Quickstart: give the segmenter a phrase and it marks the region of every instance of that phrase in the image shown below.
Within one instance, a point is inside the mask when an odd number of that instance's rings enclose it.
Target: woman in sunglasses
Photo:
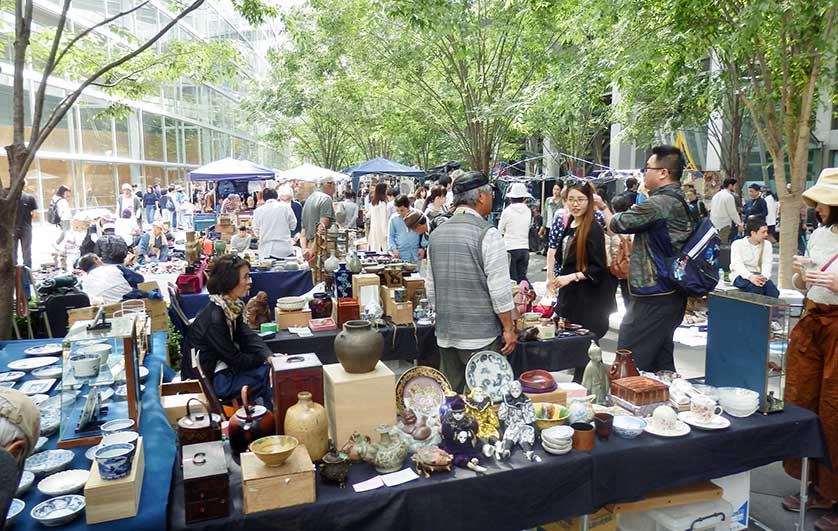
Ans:
[[[566,197],[564,204],[570,215],[559,238],[556,259],[560,264],[559,273],[552,281],[552,288],[558,291],[556,313],[568,320],[590,330],[598,339],[605,335],[609,327],[608,318],[615,308],[615,301],[607,266],[604,229],[595,220],[595,200],[592,186],[586,181],[575,179],[566,183]]]

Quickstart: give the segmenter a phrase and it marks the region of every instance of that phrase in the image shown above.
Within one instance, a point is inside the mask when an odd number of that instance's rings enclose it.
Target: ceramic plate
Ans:
[[[95,457],[94,456],[95,452],[101,447],[99,445],[95,445],[87,449],[84,456],[88,459],[88,460],[93,461]]]
[[[38,452],[42,449],[45,444],[47,443],[48,439],[47,437],[42,436],[37,439],[33,452],[33,453]]]
[[[60,410],[56,409],[42,410],[41,411],[41,420],[40,433],[45,436],[49,436],[56,432],[60,425]]]
[[[62,368],[58,366],[49,366],[33,370],[31,374],[36,378],[41,379],[59,378],[62,376],[63,372]]]
[[[30,399],[32,399],[36,406],[39,407],[50,398],[47,394],[36,394],[30,396]]]
[[[20,499],[14,498],[11,503],[8,511],[6,517],[6,526],[8,527],[11,523],[22,511],[25,507],[25,503]]]
[[[55,472],[68,466],[73,459],[75,454],[72,451],[63,449],[56,449],[41,452],[33,455],[26,459],[25,464],[25,470],[29,470],[35,474],[45,474]]]
[[[677,420],[675,429],[671,431],[659,431],[653,427],[651,422],[648,422],[644,431],[653,435],[664,437],[678,437],[686,435],[690,433],[690,426],[683,422],[684,421]]]
[[[47,379],[38,379],[25,381],[20,387],[19,391],[27,395],[44,394],[48,393],[56,381],[55,377]]]
[[[62,353],[63,349],[61,344],[57,343],[52,343],[45,345],[27,348],[23,352],[28,356],[54,356]]]
[[[493,351],[481,351],[472,356],[467,365],[465,374],[467,383],[469,388],[482,387],[495,403],[499,403],[503,398],[504,387],[514,380],[513,371],[506,357]]]
[[[7,388],[11,389],[15,387],[16,383],[17,382],[12,381],[8,381],[6,382],[0,382],[0,387]]]
[[[396,386],[396,403],[399,414],[404,417],[409,410],[427,417],[439,416],[439,408],[444,404],[444,393],[451,390],[450,384],[442,373],[430,367],[418,366],[407,370],[400,377]]]
[[[0,382],[12,382],[16,381],[25,376],[26,373],[21,371],[12,371],[0,373]]]
[[[76,399],[79,394],[79,391],[62,391],[60,394],[50,397],[39,405],[40,409],[45,410],[59,410],[63,407],[66,407],[72,404]]]
[[[42,357],[26,358],[13,361],[8,363],[7,367],[13,370],[28,371],[54,364],[59,361],[59,357],[47,356]]]
[[[128,418],[123,419],[118,419],[107,422],[102,425],[101,429],[103,433],[112,433],[125,430],[131,429],[135,424],[135,420]]]
[[[38,483],[37,488],[43,494],[49,496],[58,496],[77,492],[85,486],[90,474],[89,470],[74,469],[57,473],[49,476]]]
[[[686,411],[678,413],[678,418],[691,426],[705,430],[715,430],[724,429],[730,426],[730,421],[726,418],[720,415],[714,415],[709,422],[706,422],[690,411]]]
[[[21,478],[15,495],[19,496],[25,493],[30,488],[34,481],[34,475],[31,471],[24,470],[21,475]]]
[[[30,513],[33,519],[46,526],[57,526],[69,522],[77,517],[85,509],[85,500],[84,496],[71,494],[55,497],[43,502],[34,507]]]

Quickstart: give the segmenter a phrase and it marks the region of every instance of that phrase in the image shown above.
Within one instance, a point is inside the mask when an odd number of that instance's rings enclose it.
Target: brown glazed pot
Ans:
[[[312,395],[309,391],[298,392],[298,402],[286,411],[284,423],[284,434],[292,436],[298,439],[299,443],[305,445],[313,462],[320,461],[328,450],[328,418],[325,408],[312,400]]]
[[[247,450],[251,442],[263,437],[275,434],[275,423],[273,415],[267,408],[261,405],[252,406],[248,405],[247,392],[248,386],[243,386],[241,390],[243,406],[229,420],[229,438],[231,449],[235,455]]]
[[[615,353],[615,359],[608,372],[609,381],[611,381],[633,376],[639,376],[640,374],[633,359],[631,351],[624,349],[618,349]]]
[[[350,373],[365,373],[373,371],[382,354],[384,345],[383,336],[372,327],[372,322],[365,320],[350,320],[343,324],[343,330],[335,337],[334,348],[338,360],[346,371]]]

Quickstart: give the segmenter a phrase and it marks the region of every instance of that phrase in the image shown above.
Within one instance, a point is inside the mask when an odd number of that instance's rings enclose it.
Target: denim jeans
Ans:
[[[156,207],[152,205],[153,206],[147,206],[145,207],[146,217],[146,221],[150,224],[154,222],[154,218]]]

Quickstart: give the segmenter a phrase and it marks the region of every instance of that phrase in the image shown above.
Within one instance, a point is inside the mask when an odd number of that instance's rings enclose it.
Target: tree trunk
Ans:
[[[12,339],[12,324],[14,304],[14,292],[16,252],[13,234],[17,204],[17,199],[12,203],[9,198],[2,201],[3,205],[0,209],[0,294],[0,336],[4,339]]]

